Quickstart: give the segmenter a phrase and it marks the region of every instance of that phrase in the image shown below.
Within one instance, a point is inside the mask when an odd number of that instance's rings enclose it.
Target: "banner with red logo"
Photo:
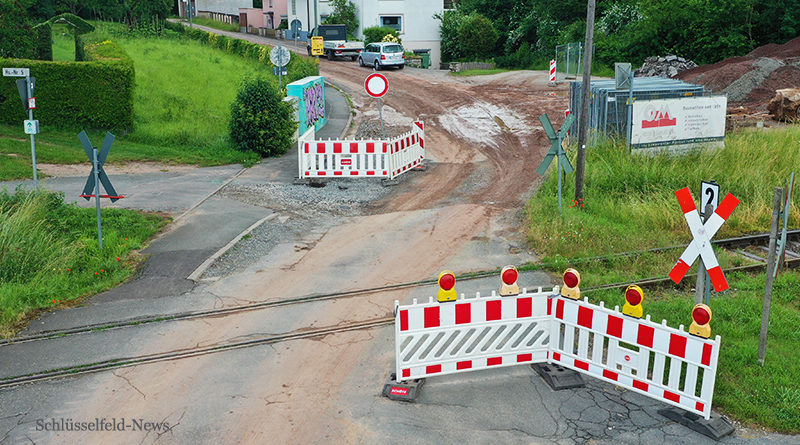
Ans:
[[[720,147],[724,144],[727,96],[708,96],[706,97],[690,97],[671,99],[647,100],[636,100],[633,104],[633,123],[631,131],[631,147],[635,150],[662,148],[679,151],[684,151],[702,145]]]

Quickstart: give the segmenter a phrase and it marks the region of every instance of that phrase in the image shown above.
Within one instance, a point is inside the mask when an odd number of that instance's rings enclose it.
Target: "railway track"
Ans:
[[[389,317],[315,329],[302,328],[291,332],[240,341],[218,343],[213,345],[151,354],[116,358],[74,366],[46,370],[15,376],[0,378],[0,389],[67,376],[91,373],[143,364],[184,359],[230,350],[324,336],[352,331],[376,328],[391,325],[394,321],[393,317]],[[297,297],[279,301],[263,302],[225,308],[147,317],[103,324],[89,325],[63,330],[45,332],[38,334],[0,341],[0,347],[5,344],[12,344],[80,334],[100,330],[112,329],[151,323],[217,316],[262,309],[320,301],[354,297],[358,295],[424,286],[434,284],[436,280],[425,280],[415,282],[401,283],[372,288],[333,293]],[[714,244],[729,247],[741,247],[766,242],[767,235],[752,235],[718,241]],[[633,252],[628,252],[601,257],[580,259],[578,263],[593,260],[602,260],[680,248],[676,246]],[[656,286],[671,283],[669,277],[653,277],[635,281],[640,286]],[[631,283],[623,282],[583,288],[581,292],[588,293],[593,291],[624,288]],[[767,263],[761,263],[725,269],[725,273],[738,271],[751,272],[763,270]],[[459,277],[460,281],[496,276],[499,271],[487,271]],[[800,257],[786,259],[786,267],[800,267]],[[800,230],[794,230],[793,237],[800,235]]]
[[[132,318],[103,323],[90,324],[59,330],[44,331],[34,334],[7,339],[0,339],[0,346],[88,333],[101,330],[116,329],[146,324],[220,316],[257,310],[329,300],[343,299],[363,295],[426,286],[435,284],[437,280],[429,279],[340,292],[301,296],[275,301],[260,302],[215,309],[174,313]],[[604,256],[581,258],[569,262],[570,265],[577,265],[593,261],[610,261],[615,259],[684,248],[684,244],[643,250],[618,253]],[[712,241],[714,245],[728,249],[768,243],[768,234],[757,234]],[[501,272],[499,268],[495,270],[476,272],[456,277],[460,282],[495,276]],[[636,281],[641,286],[652,286],[669,283],[669,277],[653,277]],[[625,288],[630,283],[626,282],[585,288],[584,292],[603,289]],[[732,271],[750,271],[763,269],[763,263],[728,269]],[[539,263],[521,266],[520,270],[539,270],[547,268],[547,264]],[[800,239],[800,229],[788,231],[788,240]],[[792,266],[797,262],[795,257],[786,261]]]

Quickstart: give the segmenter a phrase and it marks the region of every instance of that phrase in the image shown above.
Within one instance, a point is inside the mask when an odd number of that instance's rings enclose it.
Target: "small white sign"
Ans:
[[[29,73],[29,68],[3,68],[3,77],[25,77],[29,76],[30,72]]]
[[[24,129],[26,134],[38,134],[39,132],[39,121],[37,120],[24,120]]]
[[[709,182],[701,181],[700,213],[703,214],[707,205],[712,205],[712,212],[716,210],[719,204],[720,190],[720,186],[713,181]]]
[[[270,52],[270,59],[272,63],[276,66],[281,67],[285,66],[289,63],[290,59],[290,51],[282,46],[275,46]]]
[[[28,99],[28,108],[31,109],[35,109],[36,107],[36,101],[35,97],[32,97]]]

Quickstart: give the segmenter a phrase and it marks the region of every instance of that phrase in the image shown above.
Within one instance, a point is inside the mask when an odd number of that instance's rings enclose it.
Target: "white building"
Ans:
[[[409,50],[418,49],[431,49],[431,66],[438,68],[441,58],[440,21],[433,16],[453,7],[453,0],[350,0],[356,7],[359,20],[359,28],[356,36],[363,39],[363,29],[375,26],[384,26],[397,29],[405,49]],[[295,19],[299,22],[301,30],[307,32],[331,13],[332,7],[328,0],[288,0],[288,13],[290,26]],[[303,32],[300,37],[305,37]]]

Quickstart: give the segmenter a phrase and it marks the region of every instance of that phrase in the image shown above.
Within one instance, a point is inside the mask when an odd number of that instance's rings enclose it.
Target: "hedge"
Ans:
[[[52,43],[52,27],[50,23],[46,22],[37,25],[33,28],[34,32],[35,44],[36,59],[41,60],[46,60],[50,61],[53,60]]]
[[[109,40],[84,44],[85,62],[59,62],[24,59],[0,59],[0,67],[30,67],[31,75],[37,77],[35,93],[37,104],[35,115],[45,129],[49,126],[76,128],[86,128],[126,130],[133,127],[133,100],[135,76],[133,61],[120,47]],[[0,79],[0,122],[21,125],[27,114],[21,103],[13,78]]]
[[[272,64],[268,55],[273,47],[266,45],[260,45],[241,39],[235,39],[223,35],[219,35],[195,28],[189,28],[179,23],[167,22],[166,28],[192,39],[219,49],[228,53],[240,56],[247,59],[256,60],[266,65],[270,75],[272,75]],[[284,84],[292,82],[310,76],[315,76],[319,74],[319,59],[294,53],[288,65],[288,75],[284,77]]]

